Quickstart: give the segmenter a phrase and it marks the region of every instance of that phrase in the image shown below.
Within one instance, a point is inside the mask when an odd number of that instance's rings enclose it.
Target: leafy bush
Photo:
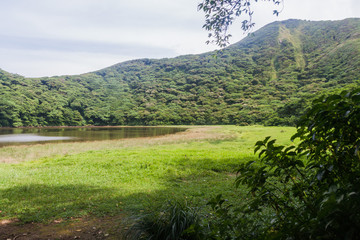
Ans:
[[[297,132],[291,139],[300,139],[300,143],[296,146],[279,146],[269,137],[256,143],[255,152],[259,152],[260,162],[253,161],[241,164],[235,184],[247,186],[252,197],[242,206],[223,206],[224,200],[219,196],[210,202],[212,208],[218,216],[216,234],[212,231],[212,239],[222,239],[222,235],[229,239],[360,239],[360,233],[360,129],[360,89],[317,99],[298,123]]]

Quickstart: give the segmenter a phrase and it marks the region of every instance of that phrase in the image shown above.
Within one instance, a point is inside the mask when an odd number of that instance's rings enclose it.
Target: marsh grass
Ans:
[[[270,135],[278,139],[280,143],[288,143],[288,139],[295,132],[294,128],[267,127],[255,126],[249,127],[221,126],[216,127],[195,127],[183,133],[161,137],[116,141],[62,144],[55,144],[37,145],[30,148],[12,147],[1,149],[1,154],[8,152],[8,156],[18,163],[0,163],[0,219],[18,219],[23,222],[46,222],[56,219],[62,219],[92,215],[98,216],[115,215],[124,212],[134,214],[148,210],[159,204],[171,199],[188,199],[201,205],[218,193],[222,193],[226,198],[239,199],[239,195],[245,197],[242,189],[234,190],[233,184],[237,167],[240,162],[255,158],[253,151],[253,147],[256,141]],[[25,149],[32,160],[16,159],[22,154],[20,149]]]

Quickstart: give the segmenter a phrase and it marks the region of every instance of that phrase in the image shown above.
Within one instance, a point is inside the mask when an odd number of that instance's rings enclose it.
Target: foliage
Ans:
[[[359,69],[360,63],[360,19],[347,19],[342,21],[327,21],[315,22],[292,20],[272,23],[239,42],[224,49],[214,58],[214,52],[197,55],[182,56],[170,59],[144,59],[125,62],[95,72],[74,76],[66,76],[29,79],[0,70],[0,127],[79,125],[145,125],[230,124],[247,125],[251,124],[274,125],[294,125],[300,116],[310,104],[315,95],[322,93],[354,88],[359,85],[360,73]]]
[[[236,186],[245,185],[249,189],[250,199],[242,206],[223,206],[224,200],[219,196],[210,202],[214,211],[219,217],[216,233],[226,234],[227,239],[359,239],[360,230],[360,156],[359,152],[360,142],[360,89],[349,92],[344,92],[317,99],[313,104],[311,109],[302,117],[295,134],[292,139],[300,138],[300,144],[288,146],[277,145],[268,137],[256,143],[255,152],[259,152],[260,162],[251,161],[241,164],[236,182]]]
[[[127,239],[149,239],[180,240],[184,239],[191,240],[199,240],[204,239],[204,236],[200,230],[201,229],[195,229],[196,226],[200,226],[200,221],[201,219],[199,209],[189,206],[187,202],[181,203],[183,202],[169,202],[160,208],[160,211],[156,211],[143,215],[141,215],[127,233]]]
[[[253,3],[258,2],[258,0],[253,1],[249,0],[205,0],[198,5],[198,10],[204,10],[206,20],[203,28],[210,32],[209,34],[209,38],[214,38],[213,42],[217,45],[221,47],[226,47],[229,43],[229,39],[231,35],[227,33],[229,27],[234,22],[235,18],[246,14],[245,20],[242,21],[242,30],[245,32],[249,31],[256,24],[252,22],[252,18],[253,12],[251,9]],[[284,0],[266,0],[268,1],[272,1],[275,5],[279,5]],[[280,14],[277,9],[272,12],[276,15]],[[208,40],[207,43],[211,43]]]

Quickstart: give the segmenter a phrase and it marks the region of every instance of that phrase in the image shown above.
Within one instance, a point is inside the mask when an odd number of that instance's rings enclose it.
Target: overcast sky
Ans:
[[[217,48],[213,45],[206,45],[207,33],[202,27],[204,20],[204,14],[197,11],[197,4],[202,0],[54,0],[0,0],[0,68],[6,71],[19,74],[28,77],[36,77],[84,73],[101,69],[123,61],[141,58],[157,58],[174,57],[179,55],[203,53]],[[273,4],[261,1],[255,6],[253,19],[257,29],[271,22],[290,18],[312,20],[339,20],[351,17],[360,17],[360,0],[285,0],[282,12],[279,17],[272,16]],[[236,23],[231,29],[232,38],[231,42],[237,42],[245,36]]]

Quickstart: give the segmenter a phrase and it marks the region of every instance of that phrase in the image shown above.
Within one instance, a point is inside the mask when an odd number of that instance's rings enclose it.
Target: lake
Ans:
[[[58,128],[52,127],[50,128],[8,128],[0,129],[0,147],[9,145],[32,144],[44,143],[49,142],[88,141],[109,140],[113,140],[127,138],[148,137],[152,137],[169,134],[172,134],[186,130],[186,128],[172,127],[76,127]]]

